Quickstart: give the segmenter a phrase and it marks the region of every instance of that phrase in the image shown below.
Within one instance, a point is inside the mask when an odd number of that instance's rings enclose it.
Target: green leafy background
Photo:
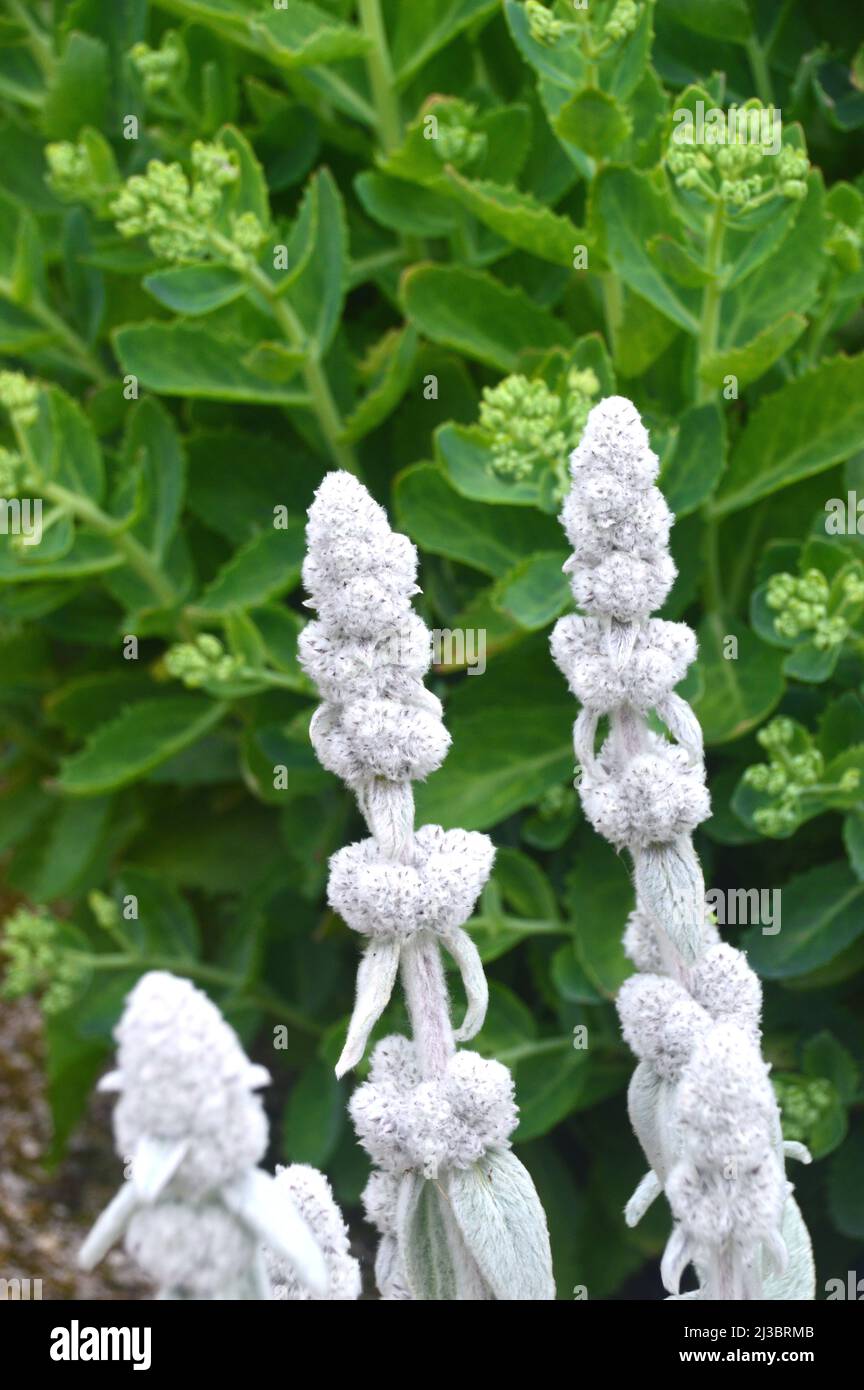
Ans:
[[[353,467],[421,550],[421,612],[431,627],[485,631],[487,671],[435,670],[454,746],[443,768],[417,789],[420,818],[491,832],[499,851],[493,878],[470,927],[489,967],[492,1005],[476,1047],[513,1067],[522,1115],[516,1141],[549,1213],[559,1297],[655,1298],[669,1214],[661,1201],[636,1231],[626,1230],[621,1211],[645,1164],[626,1120],[625,1089],[632,1068],[611,1001],[630,968],[619,941],[632,896],[626,865],[585,825],[572,791],[574,704],[548,654],[548,628],[569,602],[549,470],[514,481],[495,473],[478,419],[482,390],[514,371],[531,376],[577,367],[637,401],[661,458],[679,579],[664,612],[697,628],[701,654],[684,690],[704,726],[714,813],[697,838],[711,886],[782,889],[782,930],[728,928],[765,981],[765,1043],[790,1136],[809,1142],[817,1162],[792,1174],[815,1244],[819,1285],[860,1263],[864,1228],[861,1013],[864,954],[864,792],[835,790],[843,770],[864,768],[861,613],[831,655],[778,633],[764,597],[772,574],[859,572],[863,536],[825,534],[826,500],[864,494],[864,394],[861,142],[864,70],[854,9],[845,3],[643,0],[625,37],[591,55],[582,23],[600,32],[614,5],[598,0],[584,22],[562,0],[549,11],[566,27],[556,42],[539,42],[518,0],[322,0],[277,7],[264,0],[9,0],[0,27],[0,354],[40,387],[32,437],[50,485],[75,497],[32,549],[0,536],[0,711],[5,734],[0,824],[8,914],[23,903],[71,924],[91,963],[72,1004],[45,1020],[57,1159],[80,1117],[130,983],[153,963],[187,973],[209,990],[272,1073],[273,1157],[323,1166],[366,1246],[358,1200],[367,1172],[332,1071],[350,1010],[358,943],[323,903],[328,854],[363,830],[348,794],[314,762],[306,731],[315,696],[296,661],[305,508],[328,467]],[[240,162],[234,209],[255,213],[268,235],[249,274],[213,254],[204,264],[168,265],[143,238],[120,237],[103,199],[64,196],[46,176],[50,142],[84,142],[114,184],[159,159],[188,164],[192,141],[218,138]],[[721,260],[712,264],[702,210],[676,186],[663,161],[675,110],[703,95],[710,106],[773,99],[811,166],[804,193],[728,230]],[[765,837],[743,771],[764,758],[756,734],[775,715],[789,716],[825,761],[824,790],[808,792],[791,834]],[[246,674],[187,691],[167,671],[166,649],[201,632],[216,634]],[[130,49],[172,43],[182,57],[168,88],[148,92]],[[98,924],[92,893],[140,902],[122,950]],[[428,117],[478,137],[472,159],[443,161],[424,134]],[[287,247],[287,267],[273,269],[275,243]]]

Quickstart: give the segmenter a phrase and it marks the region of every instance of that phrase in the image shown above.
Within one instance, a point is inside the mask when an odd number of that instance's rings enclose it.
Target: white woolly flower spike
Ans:
[[[782,1143],[778,1105],[759,1052],[761,987],[742,953],[722,944],[705,910],[704,878],[690,836],[710,813],[699,721],[675,690],[696,655],[695,637],[687,626],[654,618],[676,575],[667,547],[672,516],[654,483],[659,465],[633,403],[613,396],[595,406],[571,460],[572,486],[560,517],[574,551],[565,566],[581,614],[561,617],[551,635],[552,655],[583,707],[574,726],[574,749],[582,771],[577,783],[586,817],[600,834],[632,855],[637,899],[625,932],[625,950],[639,972],[620,988],[618,1006],[624,1036],[640,1060],[628,1091],[629,1117],[651,1167],[626,1206],[625,1219],[633,1226],[664,1189],[676,1220],[661,1267],[671,1297],[811,1299],[815,1290],[809,1240],[785,1175],[786,1157],[810,1159],[803,1147]],[[678,1296],[680,1276],[689,1263],[697,1270],[699,1291]],[[608,716],[609,732],[598,754],[595,747],[599,719]],[[669,739],[648,730],[652,712],[665,726]]]
[[[324,700],[314,714],[309,731],[320,762],[354,789],[373,838],[339,851],[331,860],[328,899],[350,927],[371,940],[358,974],[357,1002],[337,1074],[342,1075],[361,1059],[372,1028],[388,1003],[406,942],[434,932],[459,965],[470,1004],[459,1037],[471,1037],[482,1025],[487,999],[485,979],[474,943],[462,929],[491,870],[494,851],[487,837],[428,825],[414,833],[411,781],[425,778],[441,764],[449,746],[440,701],[421,684],[431,660],[431,637],[425,625],[410,607],[416,591],[416,550],[407,538],[391,531],[386,514],[354,477],[344,472],[326,475],[309,510],[308,551],[302,574],[319,617],[300,634],[300,663],[317,684]],[[362,614],[358,615],[356,599],[362,588]]]
[[[431,634],[410,606],[416,587],[417,551],[407,538],[391,531],[385,513],[353,475],[333,472],[325,477],[309,510],[308,551],[302,574],[319,617],[301,634],[298,657],[324,697],[309,727],[319,761],[353,788],[373,837],[343,849],[331,858],[328,901],[352,929],[370,939],[358,976],[357,1002],[337,1074],[342,1075],[361,1059],[371,1031],[390,999],[404,945],[432,933],[447,948],[461,970],[468,997],[468,1012],[457,1037],[469,1038],[482,1026],[488,994],[480,958],[463,928],[490,873],[495,850],[486,836],[427,825],[414,832],[411,784],[438,769],[450,745],[441,704],[421,683],[431,660]],[[362,618],[357,616],[355,600],[360,583],[379,587],[364,590]]]
[[[350,1108],[357,1133],[377,1167],[364,1194],[367,1214],[381,1234],[375,1276],[383,1299],[554,1298],[548,1230],[529,1176],[508,1147],[517,1116],[510,1073],[498,1063],[455,1047],[481,1030],[489,993],[479,953],[464,927],[489,876],[495,851],[486,835],[427,824],[415,830],[412,784],[438,769],[450,745],[440,701],[421,684],[430,664],[430,633],[410,606],[416,587],[416,551],[406,537],[391,532],[385,513],[353,476],[336,472],[325,477],[309,510],[308,551],[302,574],[317,616],[300,637],[298,658],[323,697],[309,728],[319,761],[352,788],[371,835],[331,856],[327,901],[367,943],[357,974],[356,1001],[336,1075],[341,1076],[361,1060],[373,1029],[387,1006],[400,969],[414,1038],[388,1037],[374,1050],[369,1081],[355,1091]],[[453,1033],[440,948],[448,951],[460,973],[468,1004],[461,1027]]]
[[[118,1044],[117,1069],[103,1078],[99,1088],[120,1093],[113,1120],[117,1150],[129,1172],[123,1186],[96,1223],[80,1250],[79,1261],[84,1269],[92,1269],[122,1235],[133,1257],[165,1298],[270,1298],[261,1249],[263,1241],[293,1268],[295,1278],[316,1297],[326,1297],[329,1269],[317,1237],[283,1186],[258,1166],[267,1146],[267,1122],[257,1090],[270,1080],[265,1068],[252,1064],[215,1005],[187,980],[155,970],[142,977],[131,992],[115,1033]]]

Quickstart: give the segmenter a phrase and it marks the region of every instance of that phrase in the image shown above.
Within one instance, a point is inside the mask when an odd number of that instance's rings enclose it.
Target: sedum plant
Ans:
[[[119,1238],[163,1298],[256,1299],[272,1297],[269,1271],[278,1277],[281,1298],[357,1298],[359,1291],[359,1268],[348,1252],[344,1226],[325,1178],[303,1165],[282,1170],[276,1179],[258,1166],[267,1146],[269,1126],[257,1091],[270,1080],[265,1069],[248,1061],[236,1036],[209,999],[186,980],[156,970],[143,976],[132,991],[116,1031],[118,1068],[102,1078],[99,1089],[119,1093],[113,1121],[117,1149],[126,1169],[123,1186],[93,1227],[79,1254],[81,1267],[91,1270]]]
[[[784,1169],[787,1155],[810,1162],[806,1147],[783,1139],[779,1106],[760,1052],[761,987],[744,954],[722,943],[706,915],[704,880],[691,835],[710,812],[700,727],[687,702],[675,691],[696,655],[696,639],[689,626],[652,617],[671,589],[677,572],[667,549],[672,516],[655,481],[659,467],[638,412],[628,399],[613,395],[593,408],[571,462],[572,485],[560,517],[574,552],[565,565],[580,614],[560,617],[550,636],[553,656],[583,708],[573,730],[583,812],[595,830],[632,859],[636,899],[624,945],[638,972],[619,989],[618,1006],[624,1036],[640,1060],[627,1093],[631,1122],[651,1167],[626,1207],[627,1224],[635,1226],[662,1191],[667,1196],[674,1222],[660,1267],[669,1295],[705,1299],[813,1299],[814,1273],[810,1241]],[[691,1264],[699,1281],[694,1294],[679,1294],[681,1276]],[[602,744],[596,749],[600,720],[608,721]]]
[[[338,851],[331,857],[327,901],[366,942],[357,978],[356,1003],[336,1071],[339,1076],[360,1062],[400,972],[413,1036],[388,1035],[373,1048],[369,1078],[353,1095],[350,1108],[356,1130],[375,1167],[364,1194],[365,1210],[381,1236],[375,1271],[381,1296],[388,1300],[545,1299],[555,1297],[545,1217],[528,1173],[509,1148],[518,1117],[507,1067],[455,1045],[476,1036],[484,1021],[489,993],[478,950],[464,928],[493,865],[493,845],[486,835],[415,823],[413,785],[440,766],[450,746],[439,699],[422,685],[431,660],[430,633],[412,608],[417,569],[416,549],[406,537],[391,531],[385,512],[349,473],[326,475],[310,508],[303,578],[317,616],[301,633],[298,657],[323,697],[309,725],[318,760],[352,789],[371,836]],[[441,948],[457,963],[467,998],[466,1017],[453,1030]]]

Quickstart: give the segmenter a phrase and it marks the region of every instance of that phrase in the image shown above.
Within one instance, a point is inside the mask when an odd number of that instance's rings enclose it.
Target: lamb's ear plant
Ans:
[[[300,635],[299,658],[323,697],[309,728],[319,761],[353,789],[371,837],[335,852],[330,862],[328,901],[367,943],[358,971],[356,1003],[336,1073],[341,1076],[363,1058],[372,1030],[387,1006],[400,970],[413,1036],[387,1035],[373,1050],[369,1079],[353,1094],[350,1109],[357,1132],[375,1167],[363,1197],[367,1215],[381,1234],[375,1274],[382,1297],[391,1300],[541,1300],[555,1297],[546,1219],[528,1173],[509,1148],[517,1117],[512,1078],[504,1065],[455,1045],[476,1035],[485,1019],[488,990],[478,950],[464,928],[492,867],[494,848],[486,835],[426,824],[415,830],[413,784],[439,767],[449,747],[440,701],[422,685],[431,657],[430,633],[410,605],[416,586],[417,554],[409,539],[391,531],[385,512],[353,476],[340,471],[326,475],[310,508],[303,578],[317,616]],[[442,947],[457,964],[468,1000],[464,1020],[454,1032],[441,953]]]
[[[627,1224],[634,1226],[661,1191],[666,1193],[674,1224],[660,1268],[670,1296],[710,1299],[813,1299],[814,1271],[809,1238],[784,1170],[787,1156],[810,1161],[803,1145],[783,1142],[778,1104],[760,1050],[761,986],[742,953],[721,942],[706,912],[704,880],[691,835],[710,812],[699,723],[676,689],[696,655],[696,637],[686,624],[654,618],[677,574],[667,548],[672,516],[655,482],[659,466],[638,412],[628,399],[612,396],[595,406],[571,461],[572,483],[561,518],[574,553],[565,566],[580,613],[559,618],[551,637],[553,656],[583,708],[573,728],[583,810],[596,831],[632,858],[637,903],[627,925],[625,949],[639,972],[624,983],[617,999],[624,1036],[640,1060],[629,1089],[630,1120],[651,1167],[625,1209]],[[678,1293],[686,1266],[693,1265],[699,1284],[694,1292]],[[600,720],[607,721],[605,737],[597,750]]]
[[[92,1270],[119,1238],[163,1299],[357,1298],[360,1268],[348,1252],[346,1231],[325,1178],[305,1165],[293,1165],[275,1178],[258,1166],[268,1145],[268,1124],[258,1090],[270,1080],[266,1069],[250,1062],[216,1006],[189,982],[162,970],[144,974],[130,995],[116,1031],[118,1045],[117,1068],[103,1078],[99,1089],[120,1093],[114,1115],[115,1146],[125,1166],[124,1184],[91,1230],[78,1256],[81,1267]]]

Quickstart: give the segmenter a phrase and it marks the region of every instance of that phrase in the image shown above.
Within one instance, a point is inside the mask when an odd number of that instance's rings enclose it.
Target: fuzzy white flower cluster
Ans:
[[[213,1003],[189,982],[159,970],[143,976],[129,996],[115,1035],[118,1042],[118,1068],[102,1079],[100,1089],[120,1092],[114,1118],[117,1150],[128,1170],[125,1182],[84,1243],[79,1258],[83,1268],[92,1268],[123,1235],[127,1249],[164,1298],[270,1298],[271,1292],[264,1265],[264,1243],[293,1270],[293,1278],[316,1298],[328,1297],[330,1230],[341,1220],[334,1206],[322,1221],[320,1212],[298,1210],[292,1191],[257,1166],[267,1147],[267,1122],[257,1090],[270,1080],[265,1069],[249,1062],[237,1038]]]
[[[375,1264],[376,1284],[383,1301],[414,1301],[404,1270],[398,1242],[398,1207],[402,1174],[373,1169],[362,1194],[362,1202],[366,1218],[377,1230],[380,1237]]]
[[[463,1049],[452,1056],[443,1075],[433,1080],[423,1080],[412,1041],[398,1034],[382,1039],[372,1054],[369,1080],[356,1090],[350,1102],[351,1115],[360,1140],[379,1169],[395,1174],[415,1169],[432,1179],[444,1168],[469,1168],[491,1147],[505,1147],[518,1121],[512,1077],[504,1065]]]
[[[624,397],[608,397],[592,409],[580,443],[571,456],[572,487],[564,503],[561,519],[574,553],[565,567],[576,603],[589,614],[627,623],[644,618],[662,605],[677,574],[667,548],[672,517],[662,493],[653,485],[659,466],[636,408]]]
[[[585,706],[602,715],[622,704],[629,704],[644,714],[661,703],[684,677],[696,654],[696,637],[686,624],[653,619],[632,630],[632,645],[623,652],[610,647],[608,630],[595,619],[574,614],[563,617],[555,626],[551,640],[553,657],[565,676],[573,694]]]
[[[660,1273],[673,1298],[813,1298],[813,1271],[808,1239],[785,1176],[785,1156],[808,1158],[801,1146],[783,1144],[777,1103],[760,1050],[761,987],[743,954],[722,943],[705,911],[703,878],[690,836],[710,812],[698,720],[674,689],[697,654],[695,638],[687,626],[650,617],[668,593],[676,571],[666,551],[672,516],[654,484],[658,464],[634,405],[616,396],[595,406],[571,462],[573,482],[561,519],[575,552],[567,565],[575,598],[586,614],[560,618],[551,637],[552,654],[583,707],[574,727],[574,746],[582,770],[578,785],[586,817],[617,849],[628,848],[634,861],[637,902],[625,928],[625,950],[640,972],[623,984],[617,1000],[624,1036],[639,1060],[628,1094],[630,1119],[651,1167],[627,1206],[626,1219],[633,1226],[664,1189],[675,1221]],[[700,1278],[697,1294],[678,1295],[680,1278],[689,1263]],[[594,752],[598,722],[607,715],[610,729],[599,753]],[[648,730],[652,711],[665,725],[673,741]]]
[[[627,847],[636,850],[655,844],[664,844],[691,833],[710,813],[710,802],[701,765],[694,765],[687,750],[652,734],[646,734],[647,750],[632,757],[622,769],[614,745],[603,750],[597,760],[584,769],[580,785],[582,803],[586,816],[596,830],[618,848]]]
[[[417,550],[406,537],[391,531],[385,512],[351,474],[339,472],[326,475],[310,508],[303,579],[318,618],[307,625],[298,642],[299,661],[325,698],[314,717],[309,731],[320,763],[357,791],[371,777],[398,781],[423,779],[440,766],[451,742],[441,719],[441,704],[421,683],[431,661],[429,632],[410,606],[416,592]]]
[[[395,861],[387,857],[374,837],[338,850],[331,859],[327,901],[354,931],[369,936],[408,936],[423,929],[446,935],[466,922],[489,875],[494,851],[488,836],[456,829],[447,831],[436,825],[425,825],[415,832],[407,850],[406,861]]]

